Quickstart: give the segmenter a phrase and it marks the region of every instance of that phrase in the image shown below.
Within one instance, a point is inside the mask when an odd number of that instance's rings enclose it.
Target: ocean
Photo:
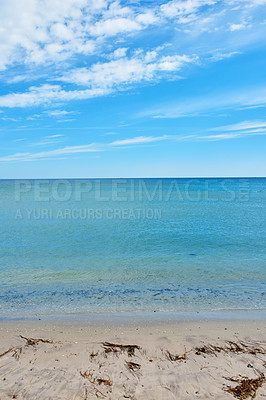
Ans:
[[[0,317],[94,313],[114,313],[138,311],[193,312],[227,310],[261,310],[266,308],[266,265],[265,252],[266,226],[265,222],[266,178],[209,178],[193,179],[82,179],[38,180],[0,180]]]

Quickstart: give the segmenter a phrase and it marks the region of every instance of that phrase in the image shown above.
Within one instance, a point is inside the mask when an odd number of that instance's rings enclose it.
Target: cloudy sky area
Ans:
[[[94,0],[0,0],[0,77],[1,81],[0,104],[0,178],[95,177],[228,176],[266,176],[265,148],[266,142],[266,0],[176,0],[132,1]]]

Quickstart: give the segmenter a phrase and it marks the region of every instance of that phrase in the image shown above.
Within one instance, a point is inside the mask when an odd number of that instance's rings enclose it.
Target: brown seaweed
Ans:
[[[88,379],[90,382],[90,383],[99,385],[104,384],[106,386],[112,386],[112,383],[110,379],[98,378],[94,378],[92,373],[87,371],[83,372],[80,371],[80,375],[84,378]]]
[[[126,361],[126,365],[129,370],[133,372],[135,372],[139,370],[140,370],[141,366],[141,365],[137,363],[131,362]]]
[[[15,348],[13,355],[12,353],[12,358],[13,356],[16,360],[20,360],[19,359],[22,353],[22,348],[17,348],[16,350]]]
[[[110,379],[97,378],[96,381],[97,384],[99,385],[104,384],[106,386],[112,386],[112,383]]]
[[[242,342],[237,343],[232,341],[227,341],[226,344],[227,344],[226,349],[228,351],[236,353],[240,352],[254,355],[259,354],[266,354],[266,349],[262,346],[257,345],[255,346],[249,345]]]
[[[175,355],[171,353],[167,350],[166,352],[166,356],[168,360],[173,362],[178,361],[182,361],[186,360],[187,356],[185,352],[183,355]]]
[[[40,339],[28,338],[21,335],[19,335],[22,339],[26,340],[26,345],[29,346],[34,346],[41,342],[42,343],[47,343],[51,344],[55,343],[53,341],[49,339],[45,339],[39,338]]]
[[[93,360],[98,354],[98,352],[94,353],[92,352],[90,355],[90,359]]]
[[[245,377],[243,378],[225,378],[228,380],[239,383],[237,386],[226,389],[224,390],[230,393],[236,398],[242,400],[249,399],[247,398],[255,399],[257,391],[262,385],[265,381],[265,377],[263,373],[261,373],[259,377],[254,379],[249,379]]]
[[[140,346],[136,345],[128,345],[116,344],[108,342],[103,342],[102,344],[104,347],[105,353],[113,352],[117,353],[119,351],[121,352],[126,351],[130,357],[134,355],[135,354],[135,350],[140,350],[141,348]]]
[[[215,345],[208,344],[200,347],[196,347],[194,348],[195,352],[196,355],[200,355],[211,354],[216,355],[216,354],[221,352],[242,353],[254,355],[261,354],[266,354],[266,350],[263,346],[246,344],[242,342],[237,343],[232,341],[227,341],[224,343],[227,343],[223,347]]]
[[[210,345],[206,345],[199,347],[195,347],[195,354],[198,355],[207,354],[211,354],[216,355],[216,353],[220,353],[222,350],[226,350],[222,347],[218,346],[208,344]]]
[[[83,400],[88,400],[88,390],[85,386],[85,392],[84,396],[85,396]]]
[[[6,351],[5,352],[0,354],[0,358],[13,351],[14,350],[16,349],[13,347],[11,348],[10,348]]]

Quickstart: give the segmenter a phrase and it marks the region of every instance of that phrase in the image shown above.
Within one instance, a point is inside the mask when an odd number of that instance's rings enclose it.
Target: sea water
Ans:
[[[135,311],[180,311],[257,310],[266,308],[265,249],[266,228],[265,221],[266,178],[241,178],[159,179],[84,179],[38,180],[0,180],[0,316],[29,316],[39,314],[101,313]]]

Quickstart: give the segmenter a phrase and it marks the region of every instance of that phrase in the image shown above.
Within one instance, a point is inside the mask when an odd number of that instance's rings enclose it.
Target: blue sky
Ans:
[[[0,77],[1,81],[0,104],[0,178],[139,177],[266,176],[266,145],[266,0],[186,0],[125,1],[101,0],[0,0]]]

